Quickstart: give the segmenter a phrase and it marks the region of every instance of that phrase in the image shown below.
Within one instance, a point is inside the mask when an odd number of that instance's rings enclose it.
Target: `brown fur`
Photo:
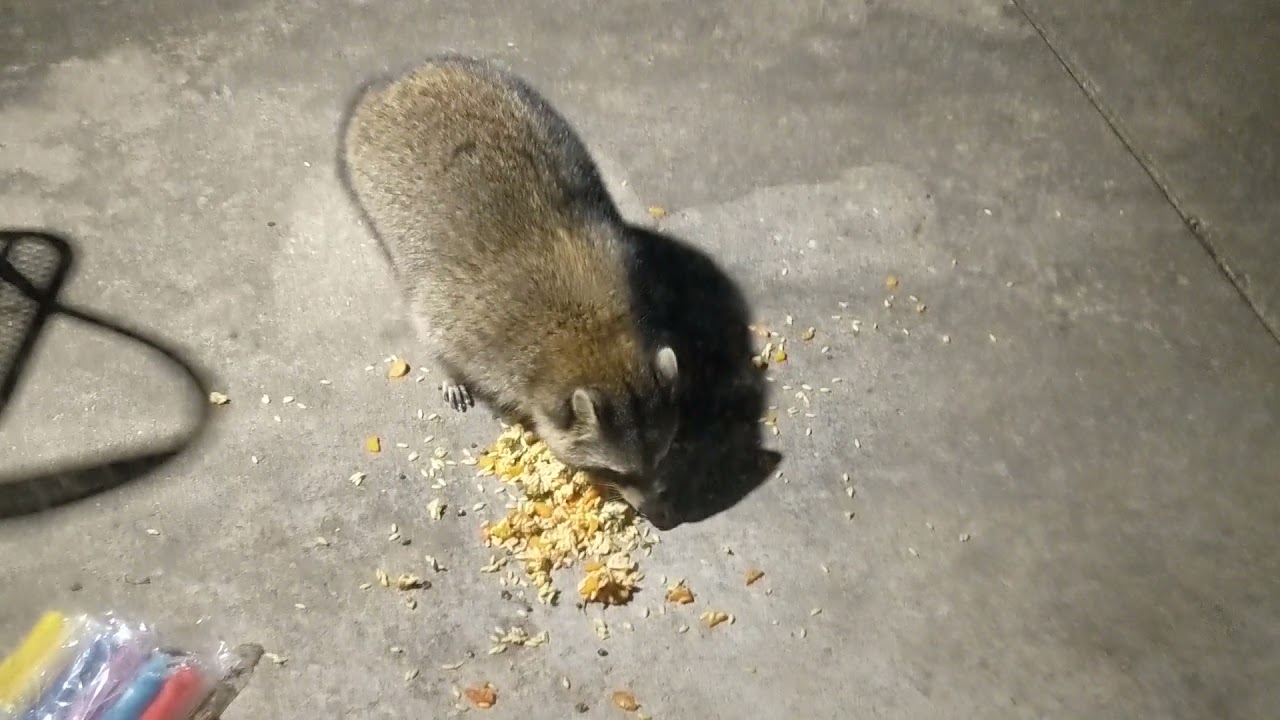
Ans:
[[[342,130],[341,162],[347,187],[388,254],[427,348],[453,382],[467,388],[502,412],[532,423],[554,452],[570,465],[607,470],[640,506],[661,493],[647,484],[675,432],[676,358],[643,325],[631,286],[633,255],[625,226],[585,148],[566,122],[525,82],[478,60],[442,56],[390,81],[371,84],[356,99]]]

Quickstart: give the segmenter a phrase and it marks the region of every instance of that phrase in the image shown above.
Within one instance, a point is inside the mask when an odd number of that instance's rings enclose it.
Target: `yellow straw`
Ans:
[[[0,664],[0,713],[11,714],[23,709],[34,689],[38,691],[42,676],[60,656],[66,655],[64,643],[76,628],[61,612],[49,611],[42,616],[18,648]]]

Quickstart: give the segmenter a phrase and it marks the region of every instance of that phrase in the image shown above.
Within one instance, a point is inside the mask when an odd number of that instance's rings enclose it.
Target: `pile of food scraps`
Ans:
[[[496,476],[524,495],[509,505],[505,518],[481,528],[486,546],[504,549],[510,557],[522,562],[528,579],[537,588],[540,602],[554,603],[558,595],[551,573],[581,562],[585,573],[577,587],[581,602],[620,605],[629,602],[643,578],[630,554],[650,548],[658,539],[637,525],[635,512],[624,502],[604,497],[584,472],[570,472],[535,435],[518,424],[506,427],[495,443],[477,459],[480,476]]]

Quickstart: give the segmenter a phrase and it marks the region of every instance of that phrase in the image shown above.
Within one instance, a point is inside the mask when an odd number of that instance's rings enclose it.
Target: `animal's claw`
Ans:
[[[468,388],[464,384],[445,381],[441,387],[442,394],[447,404],[454,410],[460,412],[466,412],[468,408],[474,406],[474,400]]]

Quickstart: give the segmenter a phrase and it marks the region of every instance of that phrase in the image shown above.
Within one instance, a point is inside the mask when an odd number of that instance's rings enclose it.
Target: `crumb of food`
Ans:
[[[890,291],[896,290],[899,284],[899,278],[895,275],[891,274],[886,278],[885,283],[885,288]]]
[[[639,709],[641,706],[633,694],[625,690],[615,690],[611,696],[611,700],[616,707],[628,712],[633,712]]]
[[[765,573],[761,570],[757,568],[752,568],[747,571],[745,575],[745,580],[747,587],[752,585],[763,577]]]
[[[265,653],[261,656],[274,664],[282,666],[288,662],[288,657],[276,654],[277,653]]]
[[[410,368],[407,362],[397,357],[392,359],[387,371],[387,377],[390,379],[397,379],[405,377],[409,373]]]
[[[621,605],[629,602],[636,587],[638,574],[636,565],[626,553],[617,553],[604,561],[590,561],[584,567],[586,574],[578,585],[579,598],[584,602],[592,602],[608,605]]]
[[[786,352],[780,349],[773,357],[773,363],[778,364],[786,362],[788,356]]]
[[[721,624],[729,621],[731,616],[727,613],[720,611],[708,611],[700,614],[700,619],[707,628],[713,628]]]
[[[811,326],[805,329],[800,336],[801,340],[806,342],[811,341],[816,337],[816,329]]]
[[[505,631],[498,629],[490,636],[495,646],[520,647],[538,647],[546,644],[550,641],[549,631],[544,630],[536,634],[531,635],[526,629],[514,626]]]
[[[405,591],[429,588],[431,583],[415,575],[408,573],[400,574],[396,581],[396,586],[398,590]]]
[[[379,437],[375,436],[370,436],[365,441],[364,445],[366,450],[371,453],[381,453],[381,441]]]
[[[469,687],[464,690],[465,697],[476,707],[480,709],[489,709],[495,705],[497,701],[497,695],[496,688],[490,683],[486,683],[482,686]]]
[[[652,206],[648,208],[648,212],[652,217],[657,218],[663,218],[668,214],[667,210],[661,207],[657,206]]]
[[[434,499],[428,504],[427,509],[430,516],[433,520],[441,520],[448,505],[442,502],[439,498]]]
[[[553,582],[552,572],[581,563],[585,573],[577,588],[582,602],[617,606],[629,602],[643,579],[630,553],[651,547],[657,540],[637,526],[635,512],[623,501],[604,498],[585,472],[571,472],[554,457],[544,443],[518,425],[508,426],[493,445],[475,459],[479,476],[495,476],[524,496],[512,500],[504,517],[494,522],[486,522],[481,529],[483,542],[489,547],[506,549],[509,558],[522,561],[527,579],[537,588],[540,602],[553,603],[559,594]]]
[[[694,603],[695,598],[690,588],[689,588],[683,580],[669,587],[667,591],[666,598],[668,602],[681,605]]]
[[[228,404],[230,401],[229,397],[225,394],[217,391],[211,391],[208,399],[210,404],[218,406]]]

